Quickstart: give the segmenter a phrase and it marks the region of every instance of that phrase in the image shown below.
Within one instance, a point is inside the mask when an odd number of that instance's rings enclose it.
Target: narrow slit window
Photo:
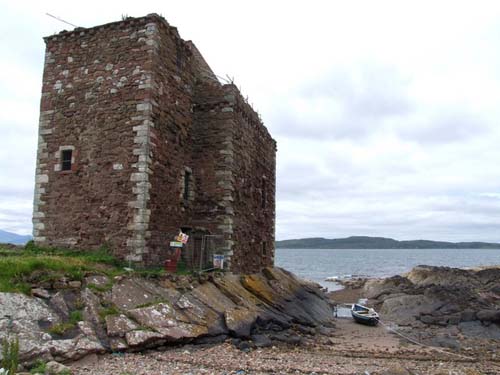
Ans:
[[[267,242],[263,241],[265,242],[262,242],[262,256],[267,256]]]
[[[72,164],[72,150],[62,150],[61,153],[61,169],[62,171],[66,171],[71,170]]]
[[[186,170],[184,174],[184,184],[183,197],[184,201],[188,201],[189,199],[190,184],[191,176],[191,172],[190,172]]]
[[[262,178],[261,187],[261,206],[262,208],[266,208],[267,200],[266,183],[266,182],[265,178]]]

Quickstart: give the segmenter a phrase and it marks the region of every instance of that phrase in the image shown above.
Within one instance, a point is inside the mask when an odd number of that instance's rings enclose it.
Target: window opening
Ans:
[[[64,171],[71,170],[72,164],[72,150],[62,150],[61,153],[61,170]]]
[[[185,201],[189,200],[190,181],[191,179],[191,172],[190,172],[186,170],[184,174],[184,185],[183,198]]]
[[[266,179],[264,178],[262,178],[261,189],[261,206],[262,208],[266,208],[267,199],[266,188]]]

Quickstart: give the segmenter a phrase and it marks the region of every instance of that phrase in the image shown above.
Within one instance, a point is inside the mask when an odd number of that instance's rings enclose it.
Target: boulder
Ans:
[[[447,287],[466,287],[479,286],[481,283],[475,276],[474,272],[470,270],[446,267],[428,266],[421,265],[413,268],[406,276],[407,279],[416,286],[424,287],[431,285],[435,285]]]
[[[73,361],[84,357],[93,353],[103,353],[107,350],[99,342],[82,335],[80,335],[73,339],[53,340],[46,344],[50,351],[50,353],[55,360],[62,361]]]
[[[258,316],[256,312],[252,310],[235,306],[234,308],[231,308],[225,311],[225,319],[226,325],[230,333],[235,336],[245,338],[249,337],[253,327],[255,324]]]
[[[272,342],[270,338],[267,336],[263,334],[255,334],[251,336],[251,339],[255,347],[259,348],[268,347],[272,346]]]
[[[81,299],[85,306],[83,312],[83,316],[86,321],[89,321],[97,325],[100,321],[99,311],[101,310],[101,303],[99,297],[95,294],[89,288],[85,288],[81,294]]]
[[[493,322],[497,323],[500,322],[500,310],[494,309],[485,309],[477,312],[476,317],[481,321],[489,322]]]
[[[378,299],[385,294],[389,294],[402,293],[414,285],[406,278],[401,276],[395,276],[390,278],[384,279],[377,279],[367,280],[364,285],[363,290],[363,294],[366,298],[373,299]]]
[[[215,336],[226,333],[226,327],[224,321],[224,317],[222,313],[218,313],[201,302],[188,292],[181,296],[174,305],[174,308],[185,316],[190,323],[194,323],[198,325],[207,327],[207,333],[210,335]]]
[[[224,312],[235,307],[236,305],[233,301],[222,292],[215,284],[211,283],[205,283],[197,286],[191,291],[191,295],[195,297],[196,299],[220,314],[224,314]]]
[[[125,340],[121,338],[115,337],[111,337],[109,340],[109,346],[112,352],[119,352],[124,351],[128,349],[128,346]]]
[[[499,282],[500,278],[500,268],[496,267],[497,268],[487,268],[477,271],[476,276],[481,282],[484,285],[495,284]]]
[[[33,296],[45,299],[49,299],[51,296],[49,292],[45,289],[41,288],[34,288],[30,291]]]
[[[443,302],[423,295],[413,295],[399,294],[401,295],[391,296],[385,299],[380,310],[380,312],[384,320],[388,320],[403,325],[409,325],[414,320],[422,315],[431,315],[443,305]]]
[[[496,340],[500,340],[500,326],[496,325],[497,324],[492,324],[488,327],[482,324],[478,321],[471,321],[459,323],[458,327],[460,331],[465,337],[474,338],[492,339]]]
[[[91,275],[86,277],[85,276],[84,284],[87,286],[95,286],[101,288],[103,288],[109,285],[110,281],[109,277],[104,275]]]
[[[139,328],[133,321],[123,314],[118,315],[110,315],[105,317],[106,328],[108,336],[117,337],[125,337],[126,333],[135,330]]]
[[[131,331],[126,334],[126,343],[131,347],[147,347],[152,344],[160,344],[164,342],[163,335],[157,332],[141,330],[137,330],[135,331]]]
[[[68,284],[69,288],[76,289],[80,289],[82,284],[81,281],[73,280],[75,281],[69,281]]]
[[[58,314],[66,319],[69,317],[69,309],[64,297],[64,293],[61,291],[59,291],[51,298],[49,304],[52,309]]]
[[[121,280],[112,286],[109,302],[119,308],[124,310],[131,309],[141,306],[151,304],[162,301],[167,301],[172,304],[180,297],[180,293],[174,289],[163,288],[147,280],[138,278],[126,278]]]
[[[50,351],[47,345],[51,340],[51,336],[42,330],[41,326],[48,326],[58,323],[60,320],[59,316],[55,313],[40,299],[16,293],[0,293],[0,340],[15,334],[19,338],[20,352],[20,359],[24,362],[31,363],[38,359],[50,359]]]
[[[45,367],[46,369],[45,373],[48,375],[60,375],[58,374],[70,375],[72,372],[70,368],[62,364],[55,361],[51,361],[47,363]]]
[[[208,330],[207,326],[202,325],[192,322],[186,315],[181,313],[168,303],[164,302],[151,306],[129,310],[129,314],[133,318],[143,327],[147,327],[160,334],[163,339],[173,342],[185,339],[189,339],[208,334]]]
[[[466,309],[461,312],[461,319],[459,319],[463,322],[466,322],[476,320],[476,314],[474,310],[470,309]]]

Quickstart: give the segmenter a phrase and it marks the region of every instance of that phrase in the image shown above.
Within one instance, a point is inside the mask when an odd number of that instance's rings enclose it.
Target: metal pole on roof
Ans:
[[[59,21],[74,27],[77,28],[79,27],[75,25],[60,18],[49,13],[46,13],[46,15],[55,19]]]

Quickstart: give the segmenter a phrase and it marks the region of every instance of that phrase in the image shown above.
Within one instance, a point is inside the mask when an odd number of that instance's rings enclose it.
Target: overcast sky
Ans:
[[[162,14],[180,33],[184,40],[193,40],[216,73],[231,76],[259,112],[278,145],[277,180],[277,239],[317,236],[332,238],[354,235],[386,236],[398,239],[473,240],[500,242],[500,3],[496,1],[270,1],[122,1],[114,3],[102,1],[67,1],[19,2],[0,0],[0,229],[21,233],[30,233],[39,106],[44,49],[42,37],[71,27],[44,15],[51,13],[79,26],[89,27],[121,19],[122,15],[141,16],[154,12]]]

